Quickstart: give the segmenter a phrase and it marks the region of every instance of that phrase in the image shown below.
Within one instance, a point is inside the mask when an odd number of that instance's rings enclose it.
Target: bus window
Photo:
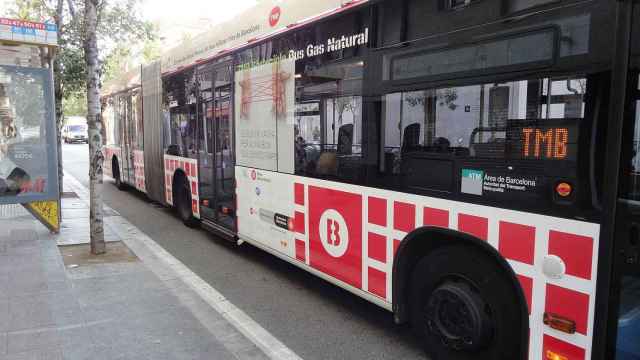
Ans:
[[[167,146],[167,153],[171,155],[196,158],[197,154],[196,134],[197,130],[195,84],[196,82],[193,70],[173,76],[165,81],[164,108],[169,110],[165,115],[169,126],[165,145]]]
[[[638,219],[638,209],[640,205],[640,39],[640,5],[636,4],[634,10],[633,32],[631,38],[631,67],[629,71],[629,81],[633,86],[628,86],[629,96],[625,121],[628,127],[624,132],[629,137],[624,139],[620,174],[621,180],[620,197],[624,206],[619,206],[618,213],[627,214],[616,226],[616,231],[623,234],[617,240],[620,251],[624,262],[618,266],[621,277],[619,281],[619,308],[617,316],[617,334],[615,348],[615,360],[640,360],[640,267],[638,259],[640,252],[640,242],[637,225]]]
[[[539,160],[576,160],[579,121],[584,117],[585,108],[584,99],[587,81],[583,78],[566,78],[548,79],[537,79],[392,93],[384,96],[384,153],[382,169],[383,173],[399,178],[390,183],[402,186],[398,181],[416,169],[417,161],[423,164],[418,168],[441,169],[446,178],[430,177],[426,189],[441,191],[452,191],[454,182],[454,160],[466,159]]]
[[[306,69],[297,75],[295,141],[295,174],[315,177],[328,178],[351,182],[358,182],[362,161],[362,100],[361,94],[364,62],[360,61],[347,62]]]

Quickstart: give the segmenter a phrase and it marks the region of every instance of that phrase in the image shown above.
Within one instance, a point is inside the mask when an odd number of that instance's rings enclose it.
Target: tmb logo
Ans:
[[[327,209],[321,216],[320,220],[319,231],[322,245],[328,254],[335,258],[343,257],[348,247],[349,237],[347,225],[345,220],[340,213],[333,209]]]
[[[275,27],[278,23],[280,19],[281,15],[281,8],[278,6],[277,6],[272,9],[270,14],[269,17],[269,23],[271,27]]]

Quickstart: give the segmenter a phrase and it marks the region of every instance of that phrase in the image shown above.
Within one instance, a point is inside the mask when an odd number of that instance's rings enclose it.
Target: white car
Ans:
[[[78,124],[74,125],[68,125],[64,126],[62,134],[63,139],[65,143],[74,143],[79,142],[84,143],[88,143],[88,130],[86,124]]]

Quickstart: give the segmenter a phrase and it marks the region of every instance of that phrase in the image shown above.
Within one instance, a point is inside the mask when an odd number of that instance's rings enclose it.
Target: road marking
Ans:
[[[193,290],[208,304],[240,332],[265,353],[270,359],[295,360],[303,360],[299,356],[227,299],[216,289],[206,282],[148,236],[123,217],[120,217],[120,224],[127,232],[129,236],[123,236],[123,241],[129,246],[131,242],[142,243],[146,248],[151,253],[164,264],[166,273],[167,268],[176,275],[176,278],[181,280]],[[64,176],[65,185],[72,187],[80,199],[88,204],[89,190],[73,176],[65,171]],[[132,251],[139,244],[131,243]]]

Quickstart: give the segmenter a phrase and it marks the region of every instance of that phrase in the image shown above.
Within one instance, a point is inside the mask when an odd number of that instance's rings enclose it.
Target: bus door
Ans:
[[[131,145],[131,131],[130,127],[131,111],[131,99],[128,92],[118,95],[119,103],[119,120],[122,131],[121,136],[122,139],[121,144],[121,159],[118,160],[121,162],[122,173],[120,174],[122,182],[128,184],[132,184],[133,174],[133,163],[129,156]]]
[[[214,182],[217,216],[218,223],[226,228],[233,230],[234,226],[235,201],[234,196],[235,192],[234,185],[234,160],[232,142],[231,103],[230,95],[231,93],[231,87],[229,85],[224,88],[216,89],[216,93],[215,108],[214,120],[215,126],[215,161]]]
[[[202,213],[203,218],[224,229],[233,231],[235,227],[234,215],[235,217],[234,158],[232,138],[231,81],[231,64],[216,66],[212,71],[206,68],[201,75],[201,92],[202,108],[201,122],[202,142],[200,156],[200,182]]]
[[[621,168],[621,187],[618,205],[614,254],[615,258],[614,271],[614,288],[619,293],[615,327],[617,332],[615,347],[615,360],[640,360],[640,42],[640,5],[636,4],[633,17],[634,21],[631,41],[632,53],[630,64],[627,109],[625,116],[625,125],[624,134],[628,134],[626,140],[623,136],[623,146]],[[624,106],[621,101],[619,106]]]
[[[126,163],[125,182],[131,185],[135,184],[134,150],[135,149],[134,144],[136,133],[136,110],[135,97],[138,95],[133,91],[127,93],[127,113],[125,125],[126,131],[126,136],[123,148],[123,152],[122,155]]]

